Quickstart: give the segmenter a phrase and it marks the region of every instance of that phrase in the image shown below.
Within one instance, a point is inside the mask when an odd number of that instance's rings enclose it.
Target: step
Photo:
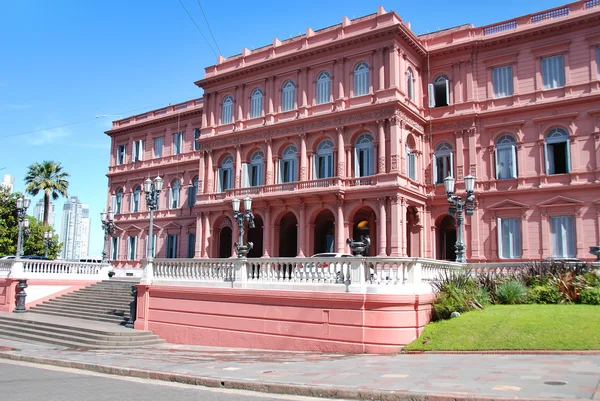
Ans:
[[[125,309],[100,308],[96,308],[92,309],[84,307],[76,307],[56,305],[48,305],[43,304],[30,308],[30,311],[35,312],[41,310],[47,310],[59,312],[70,313],[86,313],[98,315],[117,316],[124,316],[126,312],[128,315],[130,311],[128,307],[125,311]]]
[[[115,295],[126,296],[131,296],[131,291],[128,289],[119,290],[102,288],[85,288],[77,291],[75,292],[80,293],[84,293],[105,294]]]
[[[0,322],[15,324],[21,324],[30,325],[43,328],[54,328],[70,330],[77,329],[85,330],[86,332],[101,335],[106,335],[141,336],[153,333],[150,331],[136,330],[119,327],[108,327],[101,323],[89,322],[81,322],[77,319],[70,318],[66,319],[54,319],[34,313],[27,313],[18,315],[18,317],[8,317],[0,315]]]
[[[71,333],[54,332],[48,336],[48,330],[42,330],[38,328],[34,328],[21,326],[0,326],[0,332],[5,334],[8,333],[15,333],[19,337],[32,335],[39,336],[44,336],[53,340],[75,342],[89,346],[101,345],[108,346],[145,344],[161,339],[154,335],[142,336],[103,336],[103,338],[91,338],[91,334],[84,332],[76,332],[72,331]]]
[[[92,345],[83,343],[76,341],[72,341],[49,338],[43,335],[27,334],[23,334],[15,335],[9,331],[0,330],[0,336],[7,338],[21,340],[25,339],[28,340],[74,348],[99,349],[125,349],[155,345],[164,343],[164,340],[153,340],[142,343],[142,342],[134,344],[120,345]]]
[[[39,310],[34,312],[42,314],[75,319],[79,319],[95,321],[124,325],[128,321],[129,317],[127,316],[122,317],[118,316],[111,316],[109,315],[100,317],[95,315],[84,315],[76,313],[69,313],[55,312],[44,310]]]
[[[129,309],[130,302],[98,302],[81,300],[77,300],[58,298],[53,299],[41,303],[47,305],[70,305],[74,307],[88,307],[93,308],[93,307],[116,308],[125,308]]]
[[[61,298],[66,299],[83,300],[104,301],[127,302],[131,302],[133,299],[133,297],[109,297],[97,295],[73,294],[67,294],[69,295],[64,295],[60,297],[54,298],[55,299]]]

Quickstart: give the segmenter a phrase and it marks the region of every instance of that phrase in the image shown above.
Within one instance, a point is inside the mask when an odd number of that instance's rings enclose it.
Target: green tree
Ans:
[[[50,231],[52,234],[51,238],[48,242],[48,257],[51,259],[56,259],[57,254],[59,253],[63,245],[59,241],[58,235],[55,233],[53,228],[49,226],[45,226],[39,221],[33,217],[27,216],[29,223],[29,227],[24,235],[23,244],[23,255],[33,255],[44,256],[46,251],[46,244],[44,238],[45,232]]]
[[[16,253],[17,233],[17,217],[16,204],[17,194],[10,193],[6,187],[0,185],[0,255],[13,255]]]
[[[68,198],[68,187],[69,183],[67,179],[70,175],[63,171],[61,164],[50,161],[44,161],[41,163],[35,163],[29,166],[25,181],[26,187],[25,189],[26,193],[36,196],[41,190],[44,194],[44,208],[43,225],[48,226],[48,218],[50,199],[57,200],[61,195]]]

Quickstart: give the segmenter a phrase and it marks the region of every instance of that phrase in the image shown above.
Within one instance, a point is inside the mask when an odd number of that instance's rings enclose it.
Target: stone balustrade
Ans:
[[[108,278],[108,273],[112,269],[111,265],[107,264],[65,261],[61,260],[45,260],[23,259],[17,260],[13,259],[0,261],[0,277],[8,277],[16,279],[49,279],[72,280],[100,280]]]

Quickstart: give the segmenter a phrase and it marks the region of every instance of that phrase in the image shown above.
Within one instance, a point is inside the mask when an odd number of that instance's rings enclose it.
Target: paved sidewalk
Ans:
[[[600,355],[467,355],[463,354],[443,355],[438,354],[404,355],[347,355],[221,348],[167,344],[127,350],[77,350],[37,343],[21,342],[0,338],[0,358],[69,367],[120,375],[151,378],[210,386],[334,398],[387,400],[538,399],[587,399],[600,400]]]

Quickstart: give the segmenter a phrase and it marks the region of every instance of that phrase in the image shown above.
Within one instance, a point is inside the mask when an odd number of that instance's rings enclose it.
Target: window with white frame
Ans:
[[[434,184],[443,184],[445,178],[449,176],[454,177],[453,172],[453,149],[451,145],[446,142],[442,142],[436,146],[434,153],[433,160],[433,174]]]
[[[257,151],[252,154],[251,159],[249,164],[244,163],[242,170],[243,174],[242,181],[242,187],[252,187],[264,185],[264,155],[262,151]]]
[[[164,138],[162,137],[157,137],[156,139],[155,137],[154,148],[154,156],[155,158],[159,158],[162,157],[163,147]]]
[[[416,163],[417,159],[416,158],[417,154],[415,152],[407,142],[406,147],[406,173],[409,178],[414,181],[417,181],[417,172]]]
[[[133,161],[136,162],[141,161],[143,160],[144,148],[144,140],[137,140],[133,142]]]
[[[175,179],[172,183],[169,192],[169,208],[171,209],[175,209],[179,208],[180,202],[180,183],[179,179]]]
[[[116,192],[116,194],[112,199],[112,205],[111,209],[113,210],[115,214],[119,214],[122,213],[123,195],[123,190],[122,188],[118,188]]]
[[[234,160],[232,156],[228,155],[223,161],[220,168],[218,169],[217,178],[217,192],[223,192],[229,189],[233,188],[233,176],[234,168],[233,164]]]
[[[293,80],[288,80],[283,84],[282,89],[282,111],[289,111],[295,109],[295,84]]]
[[[282,153],[282,157],[279,161],[279,182],[284,183],[295,182],[297,179],[297,151],[295,146],[289,144]]]
[[[315,153],[313,161],[314,165],[315,179],[329,178],[334,176],[334,167],[333,146],[333,142],[329,140],[324,140],[318,145],[316,155]]]
[[[369,93],[370,77],[369,64],[363,61],[357,64],[354,68],[354,96],[360,96],[365,95]]]
[[[252,91],[251,97],[250,118],[256,118],[261,117],[263,108],[263,92],[261,88],[257,88]]]
[[[198,191],[199,180],[197,176],[193,178],[192,183],[193,184],[188,187],[188,191],[187,204],[189,208],[193,208],[195,204]]]
[[[354,151],[354,163],[355,177],[361,177],[370,176],[375,174],[375,163],[373,139],[372,135],[365,133],[359,136],[356,141]]]
[[[563,174],[570,173],[570,149],[568,132],[562,128],[557,127],[552,129],[547,133],[545,143],[544,141],[545,153],[546,172],[548,175]]]
[[[119,237],[111,237],[111,248],[110,259],[113,260],[118,260],[119,256]]]
[[[137,185],[134,190],[132,194],[130,209],[131,213],[136,213],[140,211],[140,204],[141,186]]]
[[[509,259],[520,258],[522,254],[521,235],[521,220],[518,218],[497,218],[498,234],[498,243],[499,257],[503,259]]]
[[[200,128],[194,128],[194,144],[193,148],[195,152],[196,151],[200,150],[200,144],[198,141],[200,137]]]
[[[233,100],[233,96],[229,95],[224,98],[222,102],[221,119],[221,124],[228,124],[232,123]]]
[[[190,258],[194,258],[195,254],[196,235],[192,233],[188,233],[188,242],[187,257]]]
[[[331,78],[329,72],[323,71],[318,74],[316,82],[316,104],[324,104],[330,102],[330,86]]]
[[[508,65],[506,66],[496,67],[492,69],[492,76],[493,94],[494,98],[499,98],[511,96],[513,95],[513,78],[512,65]]]
[[[561,216],[550,216],[550,231],[552,254],[553,257],[565,257],[572,258],[576,256],[575,241],[575,220],[573,216],[567,215]]]
[[[178,238],[177,234],[168,234],[167,237],[166,258],[177,258],[177,254]]]
[[[183,132],[173,133],[173,155],[177,155],[182,153],[183,149],[183,137],[184,133]]]
[[[544,90],[557,88],[565,86],[565,80],[564,57],[563,55],[556,55],[554,56],[546,57],[541,59],[541,66],[543,86]]]
[[[128,239],[128,260],[136,260],[137,258],[137,236],[129,236]]]
[[[449,77],[443,74],[439,74],[441,75],[436,76],[432,84],[428,84],[428,93],[429,107],[431,108],[448,106],[450,103],[450,94]]]
[[[406,74],[407,80],[407,95],[409,99],[409,100],[414,101],[414,75],[412,69],[409,67]]]
[[[116,163],[117,165],[121,165],[125,163],[126,157],[126,146],[124,143],[123,145],[119,145],[117,146]]]
[[[504,179],[517,178],[516,139],[510,135],[503,135],[497,139],[495,148],[496,170],[496,179],[500,180]]]

